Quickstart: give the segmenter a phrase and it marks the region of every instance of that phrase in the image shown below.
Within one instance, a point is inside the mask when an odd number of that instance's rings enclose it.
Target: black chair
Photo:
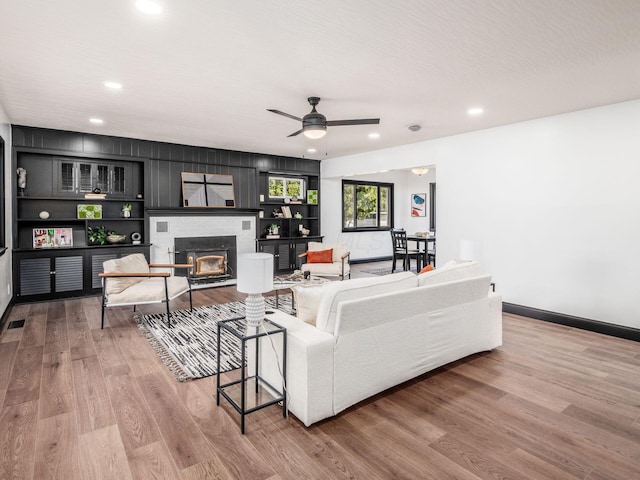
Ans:
[[[407,237],[405,229],[392,229],[391,233],[393,249],[392,273],[395,272],[397,259],[402,259],[403,265],[403,270],[410,270],[410,259],[415,257],[418,270],[420,267],[420,258],[425,253],[417,249],[409,249],[407,243]]]
[[[435,239],[431,241],[427,241],[427,248],[425,254],[425,266],[433,263],[433,267],[436,268],[436,243]],[[432,249],[429,249],[429,243],[433,243]]]

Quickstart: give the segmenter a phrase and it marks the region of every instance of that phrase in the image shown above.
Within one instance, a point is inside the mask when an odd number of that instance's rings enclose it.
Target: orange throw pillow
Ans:
[[[307,251],[307,263],[333,263],[333,249],[327,249],[329,250],[315,251]]]
[[[426,266],[420,270],[419,274],[425,273],[433,270],[434,269],[432,265],[428,265]]]

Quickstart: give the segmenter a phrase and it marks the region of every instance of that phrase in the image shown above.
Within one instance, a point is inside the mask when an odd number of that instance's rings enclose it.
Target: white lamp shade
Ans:
[[[259,294],[273,290],[273,271],[274,259],[272,254],[256,252],[250,253],[239,254],[237,258],[237,291],[250,294]]]
[[[476,261],[481,261],[482,251],[482,242],[479,240],[460,240],[459,259],[463,260]]]

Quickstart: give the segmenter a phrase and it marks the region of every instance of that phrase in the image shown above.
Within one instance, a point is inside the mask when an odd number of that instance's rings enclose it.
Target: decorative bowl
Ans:
[[[106,237],[106,241],[109,243],[113,244],[122,243],[126,239],[126,235],[122,234],[111,234]]]
[[[310,230],[306,228],[302,228],[301,231],[302,236],[305,237],[309,235],[310,231]]]

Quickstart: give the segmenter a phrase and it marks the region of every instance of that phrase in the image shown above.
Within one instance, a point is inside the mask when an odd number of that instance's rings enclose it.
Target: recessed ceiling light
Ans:
[[[163,13],[163,7],[159,4],[151,0],[137,0],[135,4],[136,8],[143,13],[150,15],[159,15]]]
[[[368,137],[371,139],[376,139],[380,138],[380,134],[378,133],[373,132],[373,133],[368,134]]]
[[[99,118],[91,118],[89,119],[90,123],[97,125],[102,125],[104,122],[104,120]]]
[[[106,81],[103,83],[105,87],[110,89],[113,90],[121,90],[122,88],[122,84],[118,82],[112,81]]]
[[[316,153],[317,151],[318,150],[314,148],[310,148],[306,151],[309,153]]]
[[[468,109],[468,115],[473,116],[477,116],[482,114],[483,112],[483,108],[479,107],[474,107],[476,108],[472,108]]]

